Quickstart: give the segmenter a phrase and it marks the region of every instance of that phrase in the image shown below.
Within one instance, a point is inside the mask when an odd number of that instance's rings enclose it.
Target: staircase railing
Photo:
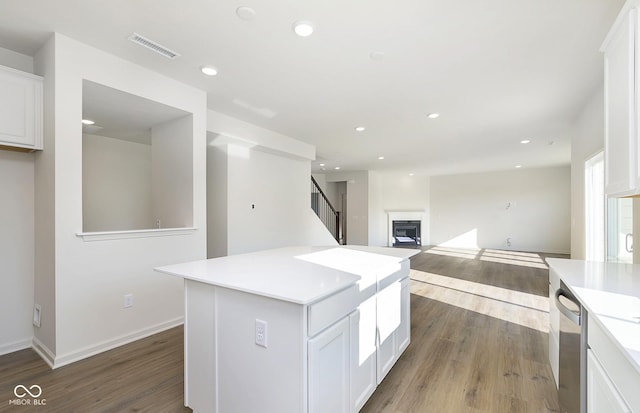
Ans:
[[[331,204],[327,197],[322,190],[312,175],[311,180],[311,207],[336,240],[340,243],[341,236],[340,213]]]

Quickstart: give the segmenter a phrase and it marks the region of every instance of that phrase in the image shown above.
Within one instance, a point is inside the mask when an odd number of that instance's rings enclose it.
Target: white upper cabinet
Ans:
[[[628,196],[640,193],[640,174],[638,150],[640,150],[638,128],[639,107],[637,100],[638,80],[636,75],[639,59],[636,53],[638,42],[638,10],[636,1],[629,1],[624,7],[606,38],[601,49],[604,53],[605,92],[605,189],[608,196]]]
[[[0,66],[0,148],[9,149],[26,150],[24,151],[43,149],[43,133],[42,129],[43,115],[43,81],[42,77],[16,70],[8,67]]]

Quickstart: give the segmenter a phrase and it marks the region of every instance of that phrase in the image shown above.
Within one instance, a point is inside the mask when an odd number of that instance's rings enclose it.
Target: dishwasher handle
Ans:
[[[580,303],[568,295],[564,290],[560,288],[555,293],[555,301],[557,309],[566,317],[570,320],[575,324],[579,326],[581,325],[581,313],[576,314],[576,313],[568,308],[559,300],[560,296],[561,296],[574,303],[578,308],[582,308],[581,307]]]

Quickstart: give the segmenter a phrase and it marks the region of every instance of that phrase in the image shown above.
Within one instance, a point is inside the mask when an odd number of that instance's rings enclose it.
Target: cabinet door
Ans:
[[[349,328],[349,316],[343,319],[308,341],[308,358],[309,362],[308,369],[308,399],[309,413],[350,413],[349,391],[350,387]]]
[[[398,359],[397,331],[401,324],[401,286],[399,280],[384,289],[377,294],[377,324],[378,334],[377,357],[377,384],[381,383],[384,378]]]
[[[609,378],[598,360],[591,349],[587,350],[587,413],[600,413],[604,412],[611,413],[632,413],[631,409],[626,404]]]
[[[361,409],[375,390],[377,384],[376,378],[376,299],[374,296],[362,303],[355,312],[350,315],[350,360],[351,368],[350,375],[350,395],[351,411],[355,413]]]
[[[635,134],[636,122],[635,91],[635,65],[634,58],[636,17],[637,13],[636,9],[631,9],[612,30],[608,37],[609,41],[605,50],[605,190],[607,194],[612,195],[629,193],[635,184],[636,141]]]
[[[400,325],[396,333],[397,335],[396,339],[397,349],[397,358],[406,350],[410,343],[410,301],[409,278],[407,277],[400,281],[401,283],[401,316]]]
[[[35,76],[8,68],[0,67],[0,145],[14,146],[35,149],[42,149],[42,80]]]

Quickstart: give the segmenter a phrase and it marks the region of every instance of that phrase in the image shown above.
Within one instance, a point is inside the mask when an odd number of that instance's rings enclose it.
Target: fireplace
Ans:
[[[421,247],[421,220],[392,220],[392,229],[393,247]]]

